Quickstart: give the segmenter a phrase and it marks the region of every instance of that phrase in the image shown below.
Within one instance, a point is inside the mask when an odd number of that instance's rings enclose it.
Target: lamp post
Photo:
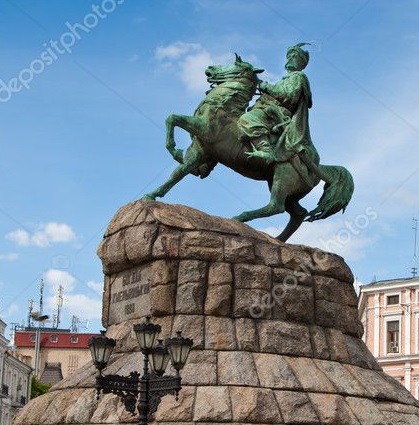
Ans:
[[[139,425],[146,425],[150,414],[155,412],[163,396],[169,394],[175,395],[177,400],[181,385],[180,371],[184,366],[193,343],[191,339],[182,337],[181,332],[177,332],[177,336],[166,340],[165,345],[161,339],[155,344],[157,337],[161,330],[160,326],[151,322],[151,317],[147,315],[146,322],[134,325],[134,329],[140,349],[143,355],[143,372],[142,376],[136,371],[131,372],[128,376],[114,375],[103,375],[101,370],[105,369],[116,343],[115,339],[107,338],[103,330],[100,336],[92,337],[88,343],[94,363],[99,372],[96,381],[96,388],[99,397],[101,391],[105,393],[112,393],[118,395],[122,400],[126,409],[134,415],[137,407],[139,415]],[[175,376],[165,376],[164,372],[170,360],[172,365],[176,372]]]
[[[38,324],[36,329],[35,338],[35,354],[34,375],[35,375],[38,380],[39,378],[40,369],[39,366],[40,355],[41,345],[41,323],[43,323],[50,318],[49,317],[48,315],[41,315],[37,312],[35,312],[31,314],[31,318],[33,318]]]

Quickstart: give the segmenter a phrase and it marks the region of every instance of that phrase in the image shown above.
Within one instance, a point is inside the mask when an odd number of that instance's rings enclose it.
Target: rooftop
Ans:
[[[56,329],[52,329],[40,328],[41,342],[41,347],[48,348],[87,348],[89,339],[94,336],[100,335],[96,333],[73,333],[68,331],[66,332],[60,331]],[[26,347],[31,348],[35,347],[36,335],[37,328],[32,328],[34,329],[24,331],[16,330],[14,337],[14,345],[18,348],[22,348]]]
[[[386,287],[386,286],[390,287],[402,285],[405,286],[409,286],[418,285],[419,287],[419,277],[409,277],[407,278],[400,278],[385,280],[370,282],[372,283],[361,285],[360,288],[361,292],[362,292],[369,289],[373,289],[376,287]]]

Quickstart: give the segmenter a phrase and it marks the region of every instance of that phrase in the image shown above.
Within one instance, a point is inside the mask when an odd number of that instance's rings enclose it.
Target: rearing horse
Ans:
[[[311,221],[327,217],[341,210],[345,209],[352,195],[354,187],[351,175],[344,167],[319,165],[312,163],[306,165],[313,184],[302,178],[290,161],[278,162],[269,162],[260,157],[252,156],[253,146],[248,142],[243,142],[239,137],[238,119],[244,113],[256,91],[258,80],[257,74],[264,71],[256,68],[236,55],[235,64],[226,66],[209,66],[206,71],[207,79],[211,86],[204,99],[197,108],[193,116],[170,114],[166,120],[166,147],[176,161],[180,163],[166,182],[153,191],[145,195],[143,199],[154,199],[163,196],[176,184],[188,174],[194,174],[204,178],[210,173],[218,162],[249,178],[267,181],[271,194],[269,204],[259,209],[244,212],[233,218],[242,222],[285,212],[290,214],[290,219],[284,230],[277,238],[285,242],[299,227],[304,220]],[[309,212],[299,204],[299,200],[308,194],[321,179],[325,181],[324,192],[316,209]],[[192,142],[183,156],[183,151],[176,148],[174,137],[174,127],[179,127],[191,134]]]

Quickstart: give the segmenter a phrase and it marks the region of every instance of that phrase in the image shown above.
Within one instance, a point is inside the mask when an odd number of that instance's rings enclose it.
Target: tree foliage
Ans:
[[[48,392],[51,387],[51,384],[45,384],[41,382],[34,376],[32,377],[31,386],[31,399]]]

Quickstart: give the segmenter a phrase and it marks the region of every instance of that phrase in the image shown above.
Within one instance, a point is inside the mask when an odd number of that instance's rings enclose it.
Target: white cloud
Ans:
[[[97,298],[89,297],[83,294],[73,294],[65,297],[65,307],[71,314],[79,317],[84,320],[87,319],[91,320],[96,319],[100,319],[102,314],[102,302],[101,298]]]
[[[313,223],[303,223],[297,231],[287,242],[294,244],[302,244],[312,247],[316,247],[324,251],[334,253],[343,257],[347,261],[354,261],[359,260],[365,257],[372,244],[376,243],[377,236],[372,237],[368,229],[378,217],[369,211],[367,213],[359,214],[354,217],[347,215],[336,218],[329,218],[323,221],[317,221]],[[273,227],[258,229],[275,237],[281,233],[282,229]]]
[[[76,240],[76,235],[69,224],[53,222],[43,224],[39,224],[36,229],[32,234],[23,229],[18,229],[7,234],[4,237],[20,246],[30,246],[47,247],[57,243],[67,243]]]
[[[208,88],[208,82],[206,81],[205,70],[212,62],[211,55],[207,51],[203,51],[196,54],[186,56],[180,65],[180,77],[186,86],[189,91],[197,93],[201,93],[205,92]]]
[[[26,231],[22,229],[19,229],[6,234],[6,239],[16,243],[17,245],[22,246],[26,246],[30,245],[31,239],[30,234]]]
[[[101,282],[92,281],[88,281],[87,284],[88,287],[101,296],[102,296],[103,292],[103,283]]]
[[[203,49],[201,45],[196,43],[186,43],[178,41],[172,44],[165,46],[161,46],[157,47],[155,55],[158,60],[171,59],[176,59],[192,52],[201,52]]]
[[[233,63],[233,56],[231,53],[219,55],[213,55],[205,49],[202,45],[194,43],[176,42],[166,46],[161,46],[156,49],[155,57],[162,63],[163,67],[168,68],[174,67],[179,77],[189,91],[195,93],[203,93],[208,89],[209,85],[206,79],[205,70],[209,65],[214,64]]]
[[[102,302],[101,298],[90,297],[84,294],[70,294],[64,292],[63,297],[63,303],[61,313],[61,325],[69,321],[64,317],[66,316],[71,319],[72,316],[76,316],[83,320],[92,320],[101,318],[102,310]],[[57,311],[56,296],[49,296],[46,300],[48,311],[54,313]]]
[[[44,276],[44,280],[51,288],[52,292],[57,292],[59,287],[62,286],[64,293],[72,292],[74,290],[76,283],[76,279],[71,274],[66,271],[54,269],[50,269],[45,272]]]
[[[11,261],[9,262],[15,261],[19,258],[19,254],[15,253],[8,253],[6,254],[0,254],[0,261]]]
[[[44,239],[48,243],[58,243],[69,242],[75,239],[75,234],[70,225],[62,223],[51,222],[40,226],[40,230],[34,234],[34,238],[36,241],[38,236],[41,240]]]
[[[70,321],[72,316],[80,317],[83,320],[93,320],[101,318],[102,310],[102,292],[103,284],[92,280],[86,283],[87,286],[95,291],[99,296],[94,295],[90,296],[80,293],[76,285],[77,281],[76,278],[66,271],[54,269],[50,269],[44,273],[44,280],[48,287],[50,296],[45,297],[47,311],[51,314],[57,313],[57,301],[58,289],[60,285],[64,288],[62,293],[63,301],[61,315],[61,324]],[[67,315],[68,319],[63,318]]]

